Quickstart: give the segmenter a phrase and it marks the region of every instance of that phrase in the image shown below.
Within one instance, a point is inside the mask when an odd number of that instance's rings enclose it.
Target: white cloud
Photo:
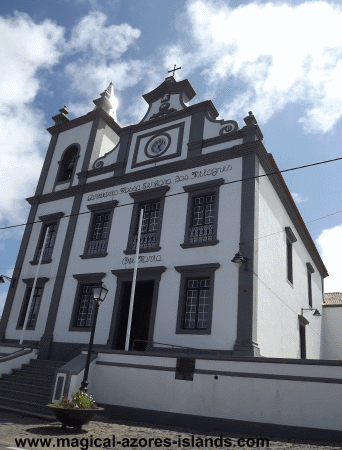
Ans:
[[[299,193],[294,193],[296,192],[290,194],[292,195],[292,196],[295,202],[295,203],[300,204],[298,203],[306,202],[308,199],[308,197],[304,197]]]
[[[291,102],[302,102],[306,107],[304,115],[300,120],[306,132],[329,132],[342,116],[342,86],[340,82],[342,71],[342,7],[321,1],[303,3],[297,6],[276,3],[258,4],[245,4],[232,10],[226,2],[210,0],[194,0],[187,3],[186,16],[187,27],[183,27],[186,34],[179,42],[164,49],[164,64],[167,68],[175,61],[182,66],[182,75],[200,70],[206,81],[208,89],[206,95],[214,93],[216,89],[230,84],[235,79],[244,83],[243,92],[219,108],[225,118],[234,118],[239,115],[245,116],[247,110],[253,110],[259,122],[264,123]]]
[[[42,114],[31,105],[40,87],[40,80],[37,74],[38,70],[51,68],[59,59],[61,55],[58,49],[63,39],[63,29],[48,20],[36,25],[28,15],[21,13],[15,13],[13,17],[7,18],[0,17],[0,61],[7,61],[1,66],[0,77],[0,190],[2,194],[2,199],[0,207],[0,220],[9,223],[18,223],[26,221],[27,213],[27,206],[23,198],[33,194],[43,161],[38,149],[46,148],[46,138],[44,133],[43,118]]]
[[[316,242],[320,251],[323,261],[329,273],[329,277],[325,278],[325,292],[342,292],[342,280],[341,276],[342,270],[341,258],[340,257],[342,250],[342,225],[323,230]]]

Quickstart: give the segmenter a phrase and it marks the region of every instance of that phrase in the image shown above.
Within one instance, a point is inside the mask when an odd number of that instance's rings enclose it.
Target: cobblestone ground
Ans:
[[[160,428],[156,426],[137,423],[131,423],[114,421],[104,416],[100,416],[95,420],[84,426],[84,430],[77,432],[70,428],[63,430],[58,422],[49,422],[38,419],[0,411],[0,444],[6,448],[11,448],[46,449],[49,445],[29,445],[27,441],[25,447],[19,446],[15,439],[37,439],[51,439],[50,448],[59,448],[63,446],[58,444],[58,438],[69,438],[69,446],[65,440],[63,448],[79,448],[83,450],[94,448],[113,448],[113,436],[115,435],[116,448],[159,449],[169,448],[170,450],[200,448],[210,448],[210,444],[205,444],[205,439],[210,438],[214,441],[219,438],[220,433],[211,435],[202,434],[198,431],[169,427]],[[327,450],[334,449],[342,449],[340,445],[331,443],[269,438],[269,449],[323,449]],[[237,439],[244,438],[244,448],[254,448],[252,438],[255,443],[260,436],[227,434],[223,430],[222,434],[224,438],[231,438],[231,448],[239,448]],[[163,439],[170,439],[171,445],[167,447],[162,445]],[[220,446],[218,441],[218,447],[214,444],[213,448],[222,449],[228,446]],[[188,438],[189,445],[185,439],[182,446],[179,440]],[[195,443],[193,447],[191,443],[192,435]],[[154,439],[150,447],[148,443],[150,439]],[[96,442],[94,445],[95,438],[101,438]],[[128,438],[131,442],[126,445]],[[118,444],[119,440],[123,444]],[[101,443],[105,445],[99,447]],[[258,448],[262,447],[260,443]]]

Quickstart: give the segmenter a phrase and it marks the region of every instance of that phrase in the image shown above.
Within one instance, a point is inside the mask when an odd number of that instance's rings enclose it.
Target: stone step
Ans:
[[[44,379],[37,377],[19,373],[14,373],[16,374],[3,374],[1,380],[7,381],[14,380],[19,383],[30,384],[34,384],[42,386],[43,385],[51,385],[51,384],[53,380],[53,376]]]
[[[31,359],[30,361],[30,365],[34,366],[38,365],[42,367],[53,367],[55,368],[61,365],[66,364],[59,361],[41,360]]]
[[[54,375],[54,372],[44,372],[42,371],[40,372],[32,370],[28,370],[24,368],[22,369],[13,369],[11,375],[14,376],[14,375],[19,376],[23,376],[31,378],[38,378],[44,380],[49,380],[53,379]]]
[[[21,370],[29,372],[36,372],[43,373],[54,374],[56,369],[56,367],[44,366],[37,365],[33,364],[34,365],[28,364],[23,364],[21,369],[14,369],[17,370]]]
[[[51,414],[50,410],[47,408],[42,408],[40,404],[38,408],[30,408],[25,404],[18,404],[13,402],[9,402],[5,404],[1,401],[1,396],[0,398],[0,410],[14,413],[18,414],[32,417],[36,417],[47,420],[52,421],[56,421],[55,416]]]
[[[12,390],[16,390],[20,392],[29,392],[37,394],[41,393],[45,395],[50,393],[52,389],[52,384],[43,386],[41,385],[35,385],[31,384],[19,383],[15,381],[0,380],[0,386],[4,388],[7,388]]]
[[[21,400],[30,403],[37,403],[45,405],[51,401],[51,396],[50,392],[40,393],[36,393],[20,391],[13,389],[6,388],[0,385],[0,397],[10,399]]]

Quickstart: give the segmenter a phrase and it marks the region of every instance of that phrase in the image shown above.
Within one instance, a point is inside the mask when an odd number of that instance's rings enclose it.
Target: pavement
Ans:
[[[59,422],[50,422],[36,418],[0,411],[0,449],[20,449],[72,448],[78,448],[85,450],[95,448],[162,449],[166,448],[172,450],[187,448],[187,449],[210,448],[222,449],[229,448],[267,448],[266,444],[262,445],[262,441],[257,439],[268,437],[264,436],[240,435],[228,434],[224,432],[211,435],[203,434],[198,430],[192,430],[175,427],[169,427],[139,423],[120,422],[101,415],[83,427],[82,431],[77,431],[71,428],[63,431]],[[323,449],[327,450],[342,449],[342,439],[341,445],[334,443],[269,438],[269,448],[278,450],[285,449]]]

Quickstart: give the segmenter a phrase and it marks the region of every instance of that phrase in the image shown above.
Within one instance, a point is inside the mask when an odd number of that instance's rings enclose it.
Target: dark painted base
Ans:
[[[342,442],[342,432],[337,430],[330,430],[302,427],[273,424],[226,419],[206,417],[195,415],[180,414],[161,411],[148,410],[104,404],[98,404],[104,408],[104,413],[114,420],[123,421],[134,422],[179,428],[186,428],[188,432],[208,433],[221,434],[224,436],[251,435],[256,435],[267,438],[280,438],[285,439],[330,442]]]
[[[257,343],[250,341],[246,342],[244,341],[236,341],[234,345],[233,352],[232,356],[245,357],[260,357],[260,348],[259,348]]]

